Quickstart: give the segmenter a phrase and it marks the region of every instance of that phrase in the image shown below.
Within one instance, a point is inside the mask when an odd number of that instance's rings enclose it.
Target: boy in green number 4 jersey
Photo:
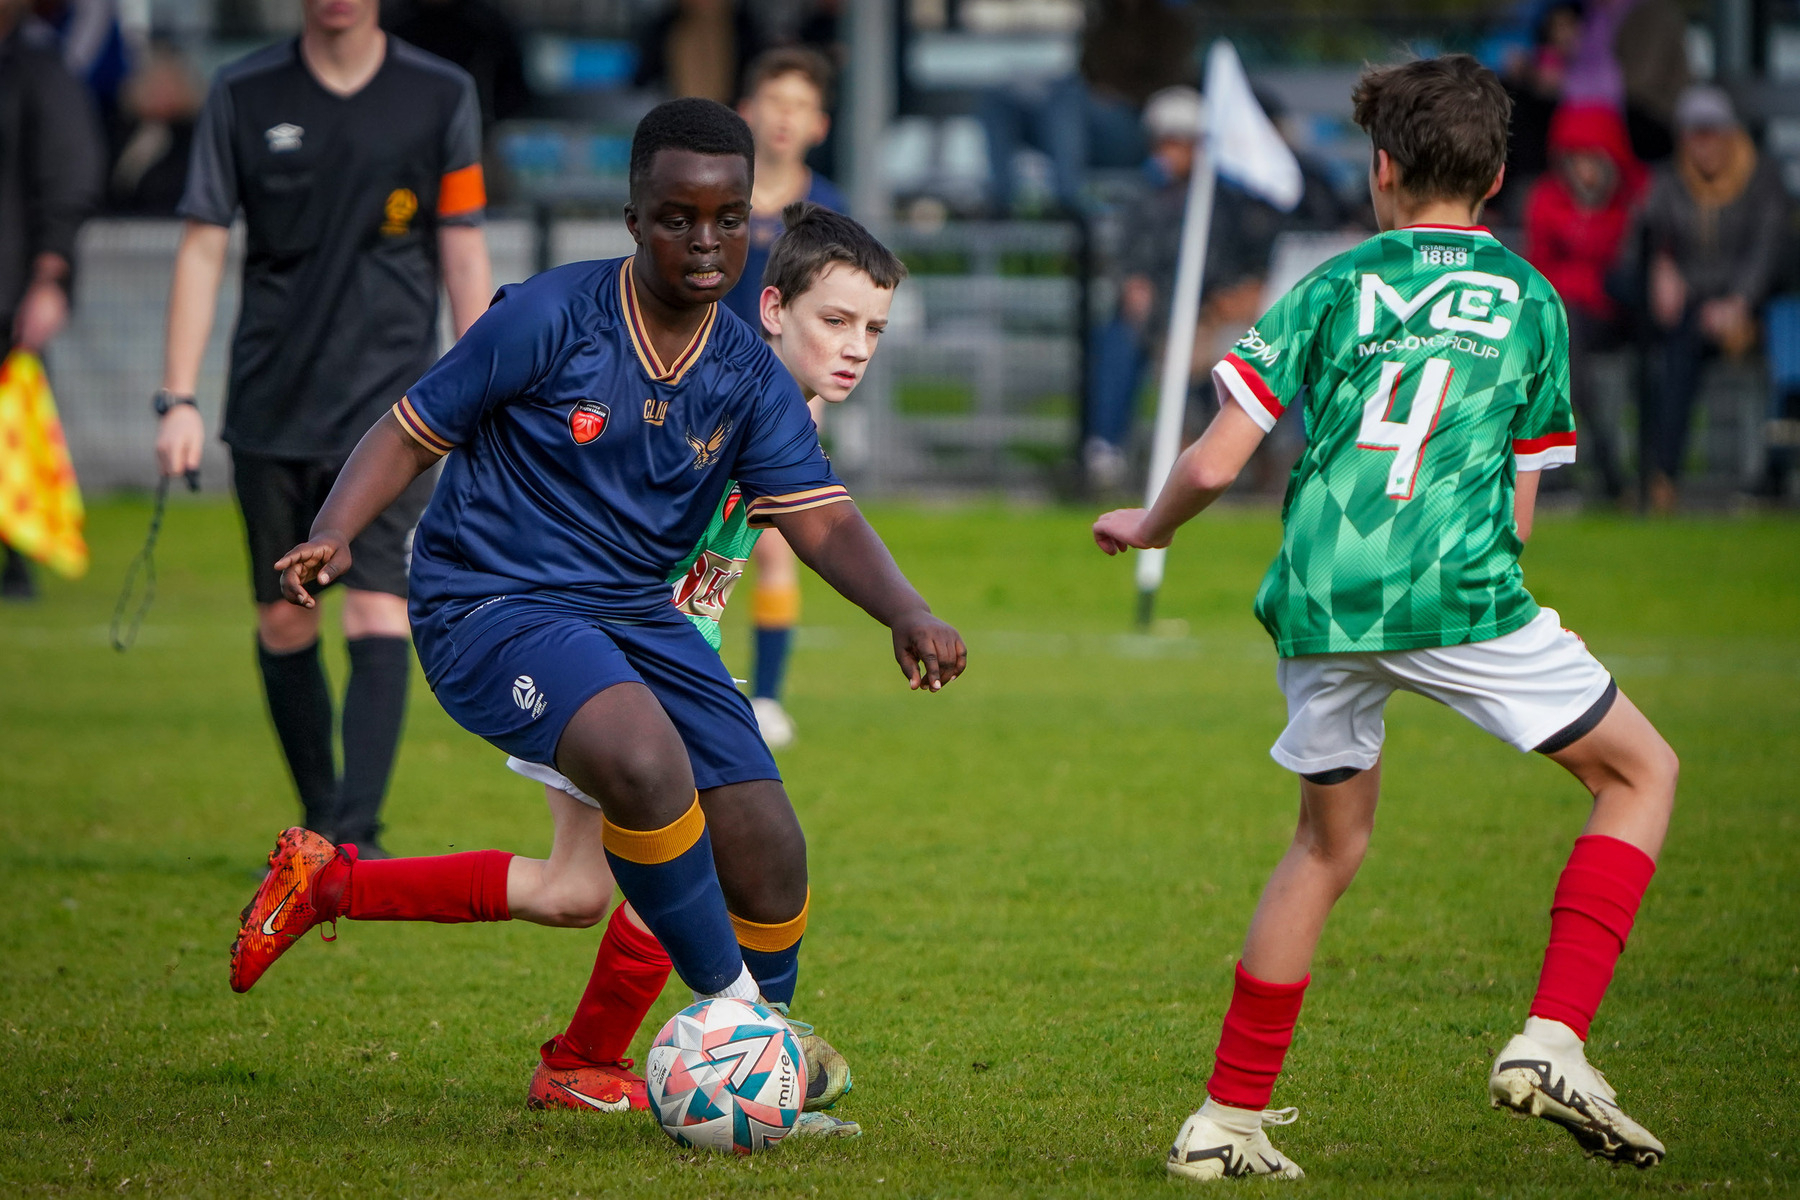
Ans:
[[[1590,1023],[1609,984],[1665,836],[1678,776],[1676,756],[1575,635],[1525,591],[1518,559],[1530,531],[1540,471],[1574,460],[1564,307],[1547,281],[1474,222],[1503,179],[1510,102],[1496,77],[1465,55],[1368,70],[1355,89],[1355,120],[1372,136],[1370,190],[1382,233],[1315,270],[1272,308],[1213,372],[1223,406],[1210,428],[1178,461],[1153,508],[1108,512],[1093,527],[1104,552],[1160,547],[1229,486],[1286,406],[1304,396],[1308,445],[1288,484],[1281,549],[1256,596],[1256,613],[1274,639],[1290,721],[1270,753],[1302,779],[1296,837],[1265,888],[1245,941],[1203,1106],[1182,1125],[1167,1160],[1170,1173],[1203,1180],[1256,1174],[1298,1179],[1302,1170],[1272,1146],[1262,1126],[1293,1121],[1295,1110],[1266,1110],[1297,1020],[1314,950],[1330,910],[1352,881],[1367,847],[1377,806],[1385,700],[1398,688],[1438,700],[1519,750],[1545,753],[1591,790],[1595,805],[1556,888],[1548,950],[1522,1032],[1502,1049],[1488,1078],[1492,1103],[1564,1125],[1588,1153],[1648,1168],[1662,1159],[1664,1145],[1620,1108],[1613,1090],[1583,1055]]]
[[[763,277],[760,315],[764,336],[810,402],[840,403],[859,382],[887,323],[890,302],[906,268],[856,221],[804,200],[784,209],[785,233],[776,243]],[[528,1093],[528,1105],[609,1112],[648,1107],[645,1083],[623,1054],[668,980],[671,961],[628,903],[612,913],[590,981],[567,1031],[545,1044]],[[738,487],[729,486],[701,541],[669,577],[673,600],[717,651],[721,645],[720,617],[763,529],[750,526]],[[808,1100],[795,1133],[855,1137],[859,1125],[824,1111],[851,1089],[849,1065],[825,1044],[806,1038],[802,1048],[825,1052],[823,1063],[808,1052]],[[764,927],[732,917],[745,958],[793,945],[782,927]],[[510,769],[592,805],[593,801],[551,765],[508,758]],[[787,506],[804,507],[809,500],[803,494],[782,498]]]

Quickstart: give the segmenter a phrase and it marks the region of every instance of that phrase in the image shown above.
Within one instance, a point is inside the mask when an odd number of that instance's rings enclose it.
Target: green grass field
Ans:
[[[255,682],[243,551],[229,507],[181,500],[165,530],[161,595],[137,649],[121,657],[105,643],[114,592],[149,511],[143,502],[107,502],[91,514],[94,572],[0,616],[0,1194],[326,1195],[1177,1195],[1160,1161],[1180,1121],[1200,1099],[1243,925],[1291,829],[1296,785],[1264,753],[1282,724],[1270,648],[1248,606],[1278,534],[1271,512],[1223,512],[1187,534],[1173,553],[1158,637],[1129,634],[1130,567],[1092,552],[1078,511],[876,509],[873,516],[910,572],[971,645],[970,674],[942,696],[908,694],[878,628],[812,582],[790,692],[803,740],[781,760],[810,837],[814,899],[798,1009],[852,1058],[859,1086],[842,1107],[869,1130],[857,1143],[791,1144],[742,1162],[680,1153],[647,1118],[529,1113],[522,1103],[537,1044],[560,1030],[589,969],[598,931],[346,924],[337,945],[300,945],[247,997],[227,990],[226,951],[263,854],[297,812]],[[1301,1108],[1277,1142],[1310,1172],[1289,1191],[1322,1196],[1800,1195],[1800,523],[1755,520],[1664,523],[1546,517],[1526,561],[1533,590],[1585,636],[1684,757],[1684,785],[1663,863],[1594,1034],[1592,1057],[1670,1150],[1665,1166],[1646,1174],[1587,1161],[1562,1130],[1489,1111],[1483,1084],[1491,1057],[1520,1021],[1535,981],[1553,882],[1585,815],[1584,795],[1550,763],[1514,753],[1414,696],[1391,705],[1385,806],[1369,863],[1329,927],[1278,1103]],[[390,849],[414,855],[491,846],[543,854],[550,831],[539,792],[448,719],[418,685],[388,811]],[[638,1045],[684,1000],[671,988]],[[728,658],[743,666],[742,628],[728,631]]]

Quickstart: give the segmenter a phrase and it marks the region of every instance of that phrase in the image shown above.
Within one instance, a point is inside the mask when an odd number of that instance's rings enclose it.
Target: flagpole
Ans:
[[[1152,445],[1151,463],[1146,488],[1146,508],[1153,505],[1177,458],[1186,405],[1215,190],[1216,166],[1212,152],[1212,106],[1209,102],[1196,145],[1182,227]],[[1156,596],[1164,575],[1166,549],[1140,550],[1135,568],[1138,591],[1137,621],[1141,629],[1151,627]]]

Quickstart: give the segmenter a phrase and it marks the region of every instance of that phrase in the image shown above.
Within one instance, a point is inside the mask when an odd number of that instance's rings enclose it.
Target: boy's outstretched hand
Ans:
[[[913,690],[937,691],[960,675],[966,667],[967,653],[963,640],[953,627],[928,612],[904,615],[891,626],[895,655]]]
[[[326,532],[292,549],[273,565],[281,574],[281,588],[284,598],[296,605],[307,608],[316,607],[317,601],[304,586],[316,579],[322,586],[342,576],[350,567],[352,558],[347,539],[333,532]]]
[[[1148,510],[1141,508],[1112,510],[1096,520],[1092,528],[1092,534],[1097,546],[1109,556],[1118,554],[1127,548],[1144,549],[1167,547],[1169,540],[1151,541],[1144,535]]]

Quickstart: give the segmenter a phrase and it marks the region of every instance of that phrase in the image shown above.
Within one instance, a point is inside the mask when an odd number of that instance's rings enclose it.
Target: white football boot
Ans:
[[[759,730],[767,746],[771,749],[783,749],[793,744],[797,736],[797,729],[793,720],[778,700],[770,697],[757,697],[752,699],[752,706]]]
[[[1287,1125],[1297,1120],[1296,1108],[1257,1111],[1223,1106],[1209,1097],[1201,1108],[1185,1121],[1170,1151],[1165,1165],[1170,1174],[1198,1180],[1213,1180],[1257,1175],[1296,1180],[1305,1176],[1301,1168],[1273,1147],[1263,1130],[1264,1125]]]
[[[1528,1017],[1523,1032],[1513,1038],[1500,1053],[1490,1074],[1489,1089],[1493,1107],[1504,1107],[1524,1115],[1542,1117],[1567,1128],[1588,1155],[1647,1168],[1659,1164],[1666,1152],[1662,1142],[1621,1110],[1614,1091],[1601,1074],[1585,1060],[1583,1043],[1566,1024],[1548,1019]]]

